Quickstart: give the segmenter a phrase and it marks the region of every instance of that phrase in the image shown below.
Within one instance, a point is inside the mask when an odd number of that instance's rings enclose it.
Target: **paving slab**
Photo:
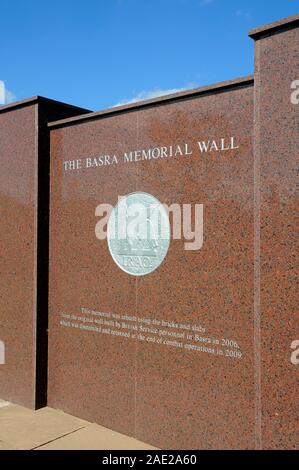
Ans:
[[[91,424],[86,427],[48,443],[38,448],[37,450],[75,450],[79,449],[86,450],[146,450],[155,449],[155,448],[145,443],[139,441],[133,438],[129,437],[96,424]]]
[[[37,411],[33,411],[17,405],[9,404],[0,408],[0,438],[1,448],[22,449],[22,450],[33,449],[43,444],[75,431],[87,425],[88,422],[54,409],[47,408],[43,408]]]
[[[2,441],[0,441],[0,451],[5,450],[18,450],[18,448],[13,446],[13,444]]]
[[[122,434],[111,430],[99,425],[75,417],[61,411],[48,407],[35,411],[1,400],[0,401],[0,450],[29,450],[33,449],[40,450],[144,450],[156,449],[154,447]]]
[[[0,399],[0,408],[6,407],[6,406],[10,405],[10,402]]]

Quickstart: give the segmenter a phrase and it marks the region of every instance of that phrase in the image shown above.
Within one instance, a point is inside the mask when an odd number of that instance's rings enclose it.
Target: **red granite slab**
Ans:
[[[77,113],[82,114],[85,110],[38,97],[0,107],[0,207],[1,211],[0,234],[0,340],[6,356],[0,362],[0,398],[34,408],[45,405],[47,390],[47,361],[48,279],[48,216],[49,194],[49,134],[46,126],[47,120],[68,117]]]
[[[260,327],[260,332],[256,339],[256,359],[257,383],[260,388],[260,397],[259,446],[266,449],[297,449],[299,440],[298,429],[299,408],[298,399],[298,347],[299,343],[298,288],[296,273],[296,256],[298,252],[298,243],[296,217],[296,165],[298,158],[299,104],[292,103],[291,95],[296,90],[290,86],[294,81],[299,79],[299,15],[260,29],[252,36],[256,38],[255,49],[255,138],[256,182],[255,203],[257,223],[260,219],[260,228],[256,232],[255,243],[257,260],[256,277],[256,299],[255,306],[257,323]]]
[[[161,448],[244,449],[294,449],[298,447],[298,323],[295,268],[297,242],[295,218],[295,159],[298,154],[298,82],[298,15],[251,31],[250,36],[256,40],[254,82],[247,78],[55,122],[51,126],[52,158],[52,176],[50,286],[50,362],[49,401],[51,405],[127,433]],[[196,251],[185,250],[184,240],[172,239],[167,255],[159,268],[149,275],[135,278],[118,269],[109,253],[106,240],[95,239],[95,206],[100,202],[116,203],[118,196],[133,191],[148,192],[166,204],[203,204],[204,226],[202,248]],[[130,152],[179,145],[187,150],[180,156],[160,158],[72,171],[63,171],[63,161],[97,155]],[[85,324],[105,312],[117,316],[128,315],[128,322],[139,330],[138,339],[117,337],[86,329]],[[197,141],[227,141],[233,136],[237,145],[233,150],[199,153]],[[180,340],[170,341],[174,334],[181,334]],[[230,346],[220,345],[224,339]]]
[[[199,251],[184,250],[184,240],[173,240],[163,265],[151,275],[138,278],[138,311],[144,316],[182,323],[199,324],[207,330],[200,336],[219,339],[226,338],[237,341],[244,357],[239,359],[194,351],[180,350],[174,347],[138,344],[136,423],[136,434],[138,438],[163,448],[251,448],[254,442],[253,373],[253,296],[253,165],[252,142],[253,90],[251,86],[155,109],[139,111],[139,145],[144,148],[189,141],[193,154],[168,161],[143,162],[139,171],[138,189],[151,193],[167,204],[203,204],[204,242]],[[214,151],[203,154],[198,153],[197,140],[224,138],[227,142],[234,135],[239,149],[220,152]]]
[[[252,81],[247,80],[229,88],[209,90],[194,97],[130,112],[115,113],[62,123],[63,127],[51,130],[51,193],[49,358],[49,405],[137,437],[160,447],[175,448],[251,448],[254,443],[253,309],[253,155],[252,151],[253,95]],[[153,273],[138,279],[125,273],[116,266],[108,250],[107,241],[95,238],[95,209],[100,202],[115,205],[117,197],[135,191],[144,191],[154,195],[163,203],[204,204],[204,245],[200,251],[184,251],[184,240],[173,240],[163,264]],[[223,356],[119,337],[83,329],[79,316],[91,319],[96,317],[82,309],[144,318],[204,325],[208,338],[235,340],[242,354],[240,359]],[[189,142],[193,155],[172,159],[110,165],[94,168],[84,168],[85,159],[97,155],[121,155],[125,152]],[[199,154],[197,140],[225,139],[228,143],[233,136],[239,149]],[[63,161],[82,159],[83,169],[64,171]]]
[[[102,203],[117,204],[118,196],[136,190],[136,169],[125,167],[86,168],[79,171],[63,172],[63,160],[120,152],[124,148],[136,147],[136,113],[123,116],[82,125],[79,130],[75,127],[58,130],[52,133],[51,148],[50,280],[49,341],[49,404],[90,420],[99,422],[105,426],[130,434],[134,434],[134,405],[136,344],[122,338],[61,326],[61,313],[80,316],[82,307],[102,312],[132,315],[135,311],[136,291],[136,279],[120,270],[110,256],[106,240],[98,240],[95,235],[95,228],[99,218],[95,216],[96,207]]]
[[[0,365],[0,397],[34,408],[35,398],[35,369],[34,365],[35,347],[33,339],[36,307],[35,289],[36,275],[35,249],[36,245],[36,161],[37,157],[35,123],[37,119],[37,104],[32,105],[4,114],[0,113],[1,157],[0,187],[1,207],[1,288],[0,300],[1,322],[0,335],[5,347],[5,364]]]

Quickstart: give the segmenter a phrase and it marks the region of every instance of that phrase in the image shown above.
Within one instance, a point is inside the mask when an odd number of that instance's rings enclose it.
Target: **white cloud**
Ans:
[[[13,102],[14,100],[15,102],[16,96],[10,90],[6,89],[5,84],[6,83],[2,80],[0,80],[0,105],[8,104]]]
[[[191,84],[183,88],[163,89],[156,88],[152,90],[146,91],[142,91],[140,92],[132,98],[127,99],[127,98],[124,99],[119,102],[112,107],[120,106],[137,102],[167,95],[179,92],[196,87],[196,84],[191,83]]]
[[[16,100],[16,97],[14,93],[6,89],[5,92],[5,100],[6,104],[12,103],[12,102]]]
[[[4,82],[0,80],[0,105],[5,103],[5,87]]]

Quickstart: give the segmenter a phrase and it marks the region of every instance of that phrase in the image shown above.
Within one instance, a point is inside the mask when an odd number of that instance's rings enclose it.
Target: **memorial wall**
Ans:
[[[7,110],[0,108],[1,197],[4,216],[1,225],[1,270],[4,274],[0,295],[0,346],[5,345],[5,361],[0,367],[0,397],[34,407],[46,401],[51,406],[164,449],[294,449],[298,447],[298,392],[299,340],[295,269],[297,247],[295,216],[295,162],[298,155],[299,81],[299,15],[250,31],[255,43],[255,75],[94,113],[72,108],[67,116],[48,114],[38,130],[34,124],[40,100]],[[42,182],[49,185],[48,169],[50,173],[50,213]]]
[[[0,398],[34,408],[45,406],[47,399],[47,335],[48,313],[48,246],[49,182],[49,133],[46,127],[48,120],[63,118],[86,112],[86,110],[40,97],[35,97],[24,101],[0,107],[0,208],[1,212],[0,227],[0,367]]]
[[[297,213],[298,205],[297,180],[299,144],[299,15],[252,31],[250,35],[255,41],[255,114],[254,137],[255,173],[255,283],[256,361],[255,365],[256,385],[261,393],[257,395],[257,407],[260,411],[257,418],[258,446],[265,448],[299,448],[299,402],[298,398],[299,368],[299,332],[297,263],[298,259],[298,228]]]
[[[251,35],[255,40],[255,76],[162,98],[50,124],[51,134],[51,198],[49,348],[49,404],[163,448],[243,449],[248,448],[294,448],[298,442],[296,431],[298,406],[295,383],[298,379],[296,348],[294,267],[295,245],[294,205],[294,166],[298,142],[298,110],[291,100],[292,87],[298,71],[298,16],[252,31]],[[138,205],[144,207],[147,215],[137,226],[156,227],[157,233],[146,246],[141,231],[131,229]],[[160,209],[160,220],[154,216],[160,205],[166,210],[168,226]]]
[[[50,296],[49,325],[49,405],[72,413],[160,447],[242,447],[254,445],[254,409],[251,405],[254,399],[253,353],[253,156],[252,139],[253,117],[253,79],[249,78],[198,92],[190,99],[176,98],[167,103],[121,112],[96,114],[85,120],[51,126]],[[129,196],[127,203],[144,201],[144,193],[153,196],[162,204],[177,205],[181,211],[180,218],[190,218],[178,235],[179,239],[173,239],[173,220],[170,212],[171,231],[168,249],[160,246],[159,233],[157,253],[143,245],[115,248],[111,256],[107,240],[98,238],[97,233],[105,222],[105,205],[116,206],[119,196]],[[193,238],[186,231],[196,216],[198,227]],[[168,251],[161,264],[159,249]]]

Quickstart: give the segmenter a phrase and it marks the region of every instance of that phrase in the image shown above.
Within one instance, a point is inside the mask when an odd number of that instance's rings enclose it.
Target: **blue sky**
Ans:
[[[248,29],[297,13],[299,4],[297,0],[90,0],[0,0],[0,81],[5,82],[6,101],[20,100],[35,95],[40,95],[74,104],[94,110],[105,108],[134,99],[145,98],[169,91],[205,85],[253,73],[253,42],[247,35]],[[0,82],[0,101],[4,84]]]

